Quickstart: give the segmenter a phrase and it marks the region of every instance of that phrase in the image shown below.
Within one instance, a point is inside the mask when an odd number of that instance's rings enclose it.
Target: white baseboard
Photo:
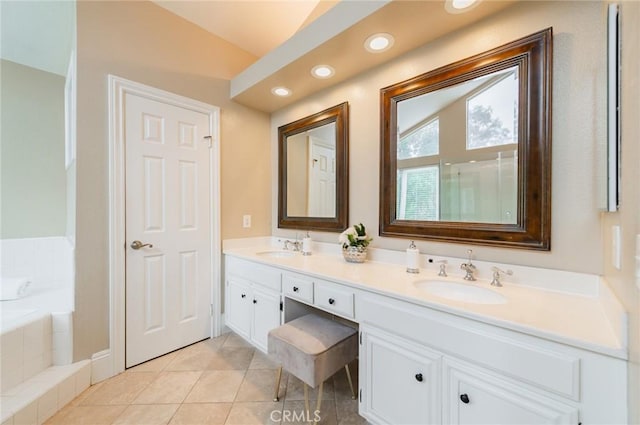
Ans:
[[[111,351],[108,349],[96,353],[92,355],[91,360],[91,383],[92,385],[114,376],[115,374],[113,370],[113,363]]]

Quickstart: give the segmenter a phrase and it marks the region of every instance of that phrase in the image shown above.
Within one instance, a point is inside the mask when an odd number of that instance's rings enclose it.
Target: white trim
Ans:
[[[620,119],[620,56],[619,13],[617,4],[609,4],[608,11],[607,54],[607,207],[606,212],[616,212],[620,204]]]
[[[71,51],[65,82],[64,97],[64,107],[65,117],[64,121],[65,127],[65,168],[67,171],[76,159],[76,113],[77,96],[76,79],[76,64],[75,51]]]
[[[212,146],[210,150],[210,194],[212,293],[213,315],[211,321],[211,337],[219,336],[221,328],[221,313],[220,262],[221,252],[219,207],[220,203],[220,138],[219,129],[220,109],[214,106],[112,75],[108,75],[109,139],[109,270],[110,302],[110,349],[96,354],[101,375],[96,375],[96,379],[104,379],[124,371],[125,367],[125,250],[125,182],[124,109],[125,95],[128,93],[209,115]],[[110,359],[109,368],[105,369],[101,362]]]
[[[109,378],[115,374],[112,372],[113,368],[112,366],[111,351],[108,349],[96,353],[92,355],[91,360],[91,385],[95,384]]]

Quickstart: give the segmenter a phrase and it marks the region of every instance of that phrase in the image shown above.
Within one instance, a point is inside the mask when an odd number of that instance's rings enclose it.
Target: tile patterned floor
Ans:
[[[304,424],[304,406],[303,383],[296,378],[283,372],[278,402],[272,401],[277,365],[234,333],[229,333],[217,338],[204,341],[142,364],[89,388],[47,421],[44,425],[97,425],[126,424],[145,425],[168,424],[174,425],[225,424],[244,425],[261,424]],[[357,413],[357,400],[352,400],[346,376],[343,368],[324,385],[320,425],[352,425],[367,424]],[[353,363],[351,370],[357,386],[357,362]],[[317,400],[317,390],[310,392],[310,399]]]

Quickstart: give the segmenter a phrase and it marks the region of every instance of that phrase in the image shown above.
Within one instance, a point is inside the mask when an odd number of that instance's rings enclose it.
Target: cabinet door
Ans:
[[[226,321],[226,325],[242,337],[248,340],[250,339],[250,335],[252,312],[252,295],[249,283],[236,277],[231,276],[227,279],[226,306],[225,315]]]
[[[360,349],[360,377],[362,390],[360,404],[360,412],[365,418],[374,423],[395,424],[435,424],[440,423],[441,400],[440,395],[440,355],[408,341],[366,326],[361,326],[362,342]]]
[[[253,305],[252,336],[251,341],[266,354],[267,350],[268,332],[280,325],[280,298],[279,294],[259,290],[254,288],[252,301]]]
[[[525,384],[520,385],[490,372],[482,371],[476,366],[453,360],[445,359],[444,366],[445,387],[444,396],[444,423],[459,424],[485,424],[500,425],[533,424],[537,425],[546,424],[578,424],[578,413],[576,408],[565,404],[542,394],[529,390]]]

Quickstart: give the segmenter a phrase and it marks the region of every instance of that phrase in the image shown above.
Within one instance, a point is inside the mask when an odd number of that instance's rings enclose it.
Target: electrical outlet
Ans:
[[[250,228],[251,226],[251,215],[243,215],[243,228]]]

